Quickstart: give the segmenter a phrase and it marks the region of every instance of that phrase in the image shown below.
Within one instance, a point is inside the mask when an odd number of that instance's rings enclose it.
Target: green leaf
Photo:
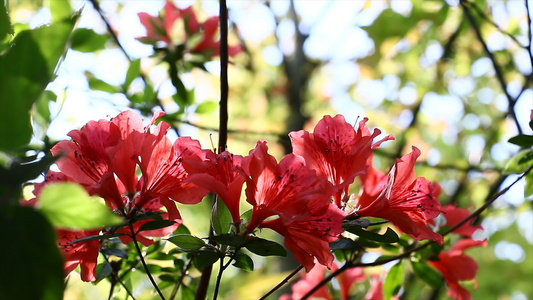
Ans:
[[[386,231],[383,235],[382,235],[378,233],[370,231],[364,230],[363,228],[356,226],[354,226],[347,229],[346,230],[359,236],[367,239],[373,241],[384,243],[394,243],[399,241],[399,237],[394,230],[392,230],[389,226]]]
[[[189,286],[183,285],[180,287],[181,291],[181,299],[184,300],[194,300],[195,298],[195,290]]]
[[[231,213],[227,207],[224,202],[219,199],[218,198],[213,207],[212,211],[213,229],[217,235],[227,234],[229,232],[232,221]]]
[[[235,257],[235,261],[232,265],[236,267],[242,269],[246,271],[253,271],[254,267],[253,260],[247,255],[243,253],[237,253]]]
[[[198,105],[195,111],[196,113],[201,114],[209,114],[215,112],[218,108],[218,103],[213,101],[204,101]]]
[[[235,247],[239,247],[245,244],[247,240],[243,237],[238,235],[232,234],[223,234],[221,235],[209,237],[209,240],[216,242],[219,244],[231,246]]]
[[[399,292],[402,285],[403,279],[403,267],[400,261],[391,268],[388,273],[383,285],[383,291],[385,299],[390,299]]]
[[[42,214],[29,207],[25,207],[2,204],[0,208],[0,225],[4,230],[0,230],[0,239],[5,242],[2,246],[2,265],[0,269],[0,299],[41,299],[50,300],[63,299],[63,288],[64,282],[63,261],[56,244],[56,237],[55,232],[51,225]]]
[[[519,135],[509,139],[508,142],[522,147],[532,147],[533,145],[533,136],[527,135]]]
[[[533,150],[529,149],[525,150],[522,150],[509,160],[504,169],[504,174],[517,174],[525,172],[527,169],[533,165]]]
[[[9,16],[6,9],[4,0],[2,1],[0,5],[0,41],[2,41],[6,35],[10,34],[13,35],[14,33],[13,29],[11,25]]]
[[[93,283],[96,284],[102,280],[103,279],[104,279],[112,273],[112,268],[110,264],[106,262],[102,263],[101,263],[96,266],[95,274],[97,279],[96,282]]]
[[[124,90],[127,90],[131,84],[134,79],[140,76],[140,59],[138,59],[131,62],[127,71],[125,81],[123,87],[124,85]]]
[[[73,241],[70,243],[87,242],[85,241],[100,240],[104,240],[109,239],[120,236],[127,235],[123,233],[113,233],[111,234],[105,234],[90,236],[84,237]]]
[[[51,16],[52,14],[52,22],[56,22],[65,20],[66,19],[70,19],[72,16],[72,9],[69,0],[52,0],[54,1],[49,1]]]
[[[152,230],[163,228],[174,225],[175,223],[174,221],[166,220],[154,220],[156,221],[151,221],[146,223],[141,226],[137,232]]]
[[[354,226],[359,227],[367,228],[370,224],[370,221],[367,219],[353,219],[351,220],[345,220],[342,222],[342,226],[344,229],[348,229],[354,227]]]
[[[353,240],[346,238],[344,239],[339,239],[329,244],[330,250],[342,250],[340,249],[347,250],[353,250],[358,249],[357,245]]]
[[[71,49],[81,52],[86,53],[94,52],[105,48],[105,45],[109,38],[107,35],[102,35],[97,33],[90,29],[84,28],[79,28],[74,30],[72,35],[71,42]]]
[[[205,251],[200,251],[193,254],[194,255],[193,259],[193,263],[196,268],[201,271],[202,270],[206,267],[207,267],[213,264],[220,259],[220,255],[217,253],[212,251],[204,250]]]
[[[0,137],[0,150],[11,151],[30,142],[32,129],[29,112],[33,104],[37,101],[47,85],[52,80],[54,71],[61,57],[65,52],[69,37],[77,17],[64,21],[55,23],[51,25],[30,30],[21,31],[15,38],[10,48],[0,58],[0,92],[2,96],[0,100],[0,121]]]
[[[205,246],[205,242],[201,239],[195,236],[187,234],[179,234],[168,238],[168,241],[185,250],[194,250],[199,249],[204,246]]]
[[[106,92],[111,94],[120,92],[118,88],[105,82],[105,81],[98,79],[94,77],[90,77],[88,81],[89,86],[92,90],[96,90]]]
[[[441,275],[434,269],[427,264],[426,263],[422,263],[411,261],[414,273],[421,279],[433,288],[436,289],[441,288],[443,285],[443,280]]]
[[[109,249],[101,249],[100,252],[105,255],[107,256],[111,256],[111,255],[122,258],[126,259],[128,258],[128,254],[125,250],[117,248],[111,248]]]
[[[98,201],[98,197],[90,197],[86,191],[79,185],[72,183],[51,183],[44,187],[39,198],[40,210],[55,227],[68,229],[93,229],[105,226],[118,224],[122,222],[122,218],[115,214],[104,204]]]
[[[245,248],[254,253],[261,256],[286,256],[287,253],[284,247],[279,244],[275,242],[255,237],[249,239],[244,246]]]

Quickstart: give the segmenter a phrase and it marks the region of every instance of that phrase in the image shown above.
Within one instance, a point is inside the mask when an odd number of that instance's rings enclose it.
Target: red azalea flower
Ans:
[[[72,242],[78,239],[85,237],[97,235],[99,234],[100,230],[87,230],[77,231],[58,229],[56,231],[58,238],[58,246],[64,260],[64,266],[65,276],[71,272],[79,265],[81,269],[81,278],[83,281],[90,282],[96,281],[96,277],[95,272],[97,263],[97,259],[100,247],[100,241],[97,240],[73,243]]]
[[[250,232],[259,226],[262,221],[271,216],[282,214],[289,216],[294,216],[302,214],[322,214],[328,209],[331,187],[329,183],[316,175],[306,167],[302,158],[291,154],[285,156],[278,164],[275,158],[267,153],[268,148],[265,141],[258,141],[255,149],[250,151],[250,155],[244,158],[242,163],[247,183],[246,194],[247,200],[253,207],[252,219],[247,227]]]
[[[308,168],[316,170],[319,176],[326,178],[336,187],[336,192],[334,195],[335,204],[341,208],[343,199],[347,194],[349,185],[354,181],[355,177],[365,173],[367,168],[367,161],[372,153],[372,149],[378,148],[382,142],[394,139],[392,135],[390,135],[377,142],[372,141],[382,132],[377,129],[371,134],[366,125],[368,119],[364,118],[359,124],[359,129],[356,131],[353,126],[347,123],[342,115],[336,115],[335,117],[325,116],[316,126],[313,133],[301,130],[289,134],[292,143],[293,153],[303,157]]]
[[[233,222],[237,223],[240,222],[240,214],[239,210],[242,187],[245,179],[241,171],[242,156],[232,154],[226,151],[217,154],[210,150],[205,150],[205,160],[199,160],[189,159],[184,161],[184,166],[189,174],[188,182],[191,182],[212,192],[217,194],[227,206],[232,216]]]
[[[142,232],[145,237],[149,232],[153,236],[161,236],[174,229],[182,222],[174,201],[190,204],[198,203],[208,191],[184,180],[188,175],[183,168],[182,160],[203,154],[198,142],[189,138],[181,137],[172,145],[166,136],[170,126],[163,121],[157,126],[151,127],[163,113],[157,111],[148,126],[144,126],[141,117],[132,111],[125,111],[110,121],[104,120],[89,123],[80,130],[74,130],[69,133],[73,141],[61,141],[52,150],[53,155],[63,155],[57,163],[61,171],[74,181],[83,185],[90,193],[103,197],[110,208],[127,218],[133,218],[138,212],[154,211],[159,212],[170,220],[175,221],[176,225],[160,229],[158,233],[154,231]],[[139,181],[137,173],[139,167],[143,175]],[[168,214],[160,209],[165,206]]]
[[[449,288],[448,292],[448,296],[457,300],[470,300],[471,296],[468,290],[462,287],[459,283],[459,281],[470,280],[475,280],[475,276],[478,268],[478,266],[474,259],[464,254],[463,251],[472,247],[479,246],[487,246],[487,240],[480,241],[469,239],[462,239],[457,242],[450,250],[441,252],[438,257],[438,260],[429,260],[428,263],[442,273],[445,281]]]
[[[344,300],[350,300],[350,290],[353,284],[363,282],[367,279],[363,272],[363,268],[356,267],[354,268],[350,268],[346,270],[336,277],[337,281],[339,282],[341,299]],[[336,271],[338,268],[337,264],[332,267],[332,272]]]
[[[413,151],[396,160],[396,163],[389,173],[388,179],[380,194],[376,196],[373,195],[377,187],[369,185],[369,182],[364,182],[364,189],[358,203],[360,208],[357,212],[358,215],[364,217],[379,217],[390,221],[402,231],[417,240],[427,239],[439,242],[442,246],[443,240],[441,235],[432,231],[428,226],[428,221],[436,217],[440,214],[441,205],[437,198],[441,191],[440,186],[436,183],[431,182],[422,177],[416,177],[413,169],[417,158],[420,156],[420,150],[413,146]],[[378,179],[376,183],[383,182]]]
[[[378,274],[371,274],[370,288],[366,295],[364,299],[367,300],[380,300],[384,299],[383,290],[383,283]]]
[[[284,244],[291,252],[297,261],[301,263],[308,272],[315,266],[315,259],[321,264],[330,268],[333,266],[334,257],[329,248],[329,244],[337,239],[340,234],[344,231],[341,225],[344,215],[334,204],[328,204],[327,211],[322,214],[314,215],[302,214],[291,216],[283,214],[278,218],[271,220],[263,221],[260,227],[274,230],[284,237]]]
[[[138,38],[139,41],[154,44],[159,41],[163,42],[169,45],[173,43],[172,39],[175,35],[176,26],[176,22],[184,22],[183,26],[184,32],[181,34],[179,44],[186,44],[198,40],[193,36],[199,36],[198,42],[193,45],[188,45],[186,51],[193,53],[206,53],[215,56],[220,55],[220,43],[216,38],[219,22],[218,17],[215,16],[208,19],[203,23],[199,23],[197,19],[196,14],[191,6],[184,9],[177,8],[171,1],[167,1],[162,12],[162,16],[156,17],[143,12],[138,14],[140,20],[146,29],[147,33],[145,37]],[[238,45],[236,46],[228,46],[228,52],[229,56],[234,56],[242,51],[242,47]]]

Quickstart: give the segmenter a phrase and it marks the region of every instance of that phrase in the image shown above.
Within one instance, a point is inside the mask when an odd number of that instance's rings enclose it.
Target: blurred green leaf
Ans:
[[[433,288],[436,289],[443,287],[443,281],[442,277],[436,270],[431,267],[426,263],[422,263],[411,261],[414,273],[421,279]]]
[[[71,41],[71,49],[81,52],[88,53],[97,51],[105,48],[105,44],[110,38],[106,35],[97,34],[97,33],[90,29],[84,28],[79,28],[73,31]]]
[[[94,77],[92,77],[88,79],[89,87],[93,90],[103,91],[111,94],[120,92],[119,91],[119,89],[115,86],[109,84],[102,80],[98,79]]]
[[[235,261],[232,265],[236,267],[242,269],[246,271],[252,271],[254,270],[254,266],[253,261],[249,256],[243,253],[237,253],[235,257]]]
[[[529,149],[521,151],[509,160],[504,169],[504,174],[517,174],[525,172],[529,167],[533,166],[533,150]]]
[[[168,241],[185,250],[194,250],[199,249],[204,246],[205,246],[205,242],[201,239],[195,236],[187,234],[179,234],[168,238]]]
[[[100,252],[105,255],[107,256],[111,256],[111,255],[122,258],[126,259],[128,258],[128,254],[125,250],[117,248],[103,248],[105,249],[100,249]]]
[[[213,101],[204,101],[198,105],[195,111],[196,113],[201,114],[209,114],[215,112],[218,108],[218,103]]]
[[[275,242],[267,240],[261,238],[253,237],[247,241],[244,247],[253,253],[262,256],[286,256],[287,254],[285,248],[279,244]]]
[[[123,87],[124,85],[124,90],[127,90],[131,84],[134,79],[140,76],[140,58],[136,60],[132,61],[129,66],[127,71],[125,81]]]
[[[401,261],[392,267],[389,271],[383,284],[383,288],[384,298],[388,300],[398,293],[402,285],[403,281],[403,266]]]
[[[62,21],[66,19],[70,19],[72,16],[72,8],[69,0],[55,0],[51,1],[48,1],[48,2],[50,6],[50,10],[52,17],[52,23]]]
[[[10,19],[5,6],[5,2],[3,0],[0,5],[0,41],[2,41],[6,35],[10,34],[13,35],[14,33],[13,29],[11,25]]]
[[[80,185],[73,183],[51,183],[44,187],[39,197],[40,210],[55,227],[69,229],[93,229],[105,226],[118,224],[122,222],[122,218],[115,214],[104,204],[100,202],[98,197],[90,197],[88,193]]]
[[[31,30],[26,30],[19,33],[15,38],[11,46],[0,58],[0,92],[2,96],[0,100],[0,121],[0,137],[0,150],[11,151],[29,142],[32,134],[32,129],[29,112],[32,105],[38,99],[48,83],[52,80],[54,71],[61,57],[65,53],[68,40],[77,17],[71,19],[55,23],[49,26],[41,27]]]
[[[56,235],[51,225],[41,213],[37,212],[33,208],[0,204],[0,225],[4,230],[0,230],[0,239],[7,242],[2,245],[2,266],[0,270],[0,299],[39,299],[52,300],[63,299],[64,274],[63,267],[63,261],[56,244]]]

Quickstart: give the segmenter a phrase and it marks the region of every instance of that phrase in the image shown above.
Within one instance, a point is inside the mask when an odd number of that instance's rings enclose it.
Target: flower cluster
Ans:
[[[246,157],[226,152],[218,153],[201,147],[199,142],[188,137],[180,137],[172,144],[166,135],[170,125],[165,122],[155,123],[163,113],[158,111],[145,127],[139,114],[126,110],[111,120],[91,121],[79,130],[69,132],[72,141],[61,141],[52,148],[60,172],[48,171],[44,182],[35,185],[33,203],[38,202],[39,195],[44,186],[53,182],[74,182],[80,184],[91,195],[100,196],[111,210],[125,219],[127,226],[115,228],[113,232],[126,244],[135,239],[146,246],[154,243],[154,238],[171,235],[183,222],[175,202],[186,204],[197,204],[210,192],[216,194],[229,210],[231,221],[229,233],[247,240],[256,235],[259,229],[271,229],[284,237],[284,244],[308,273],[302,282],[293,287],[296,295],[323,275],[326,267],[334,272],[338,267],[329,244],[342,238],[344,221],[367,217],[385,219],[415,240],[432,240],[442,245],[443,237],[429,227],[435,225],[434,218],[444,212],[448,227],[458,223],[466,212],[454,207],[441,207],[437,198],[440,192],[439,185],[414,174],[414,164],[421,151],[416,149],[397,160],[387,175],[372,167],[373,150],[393,136],[380,137],[381,130],[369,131],[366,118],[360,121],[357,129],[347,123],[342,115],[326,116],[319,121],[312,133],[303,130],[289,133],[294,151],[279,160],[269,154],[266,141],[259,141]],[[98,253],[102,245],[99,239],[82,240],[84,237],[110,234],[109,229],[96,228],[92,230],[76,230],[58,229],[58,244],[65,261],[64,269],[67,275],[80,264],[83,281],[96,281],[95,270]],[[457,274],[448,262],[456,260],[470,261],[461,252],[466,248],[480,243],[463,240],[448,252],[441,252],[437,260],[431,261],[431,265],[443,273],[452,294],[466,300],[458,280],[472,279],[476,268],[470,268],[468,274]],[[366,278],[358,268],[342,273],[338,278],[343,298],[347,298],[351,284]],[[155,213],[172,224],[162,228],[139,231],[140,227],[151,220],[141,217],[148,213]],[[456,229],[457,234],[472,237],[473,227],[465,225]],[[241,214],[240,207],[247,204],[251,205],[251,214]],[[325,288],[316,292],[326,298],[331,298]],[[244,186],[245,202],[241,200]]]
[[[153,45],[160,43],[166,44],[167,47],[172,48],[180,46],[190,53],[200,54],[204,54],[209,57],[218,56],[220,53],[220,43],[216,38],[219,22],[218,17],[214,16],[209,18],[202,23],[198,21],[196,14],[191,6],[184,9],[177,8],[171,1],[167,1],[159,16],[152,16],[144,12],[139,13],[138,16],[146,31],[146,36],[137,39],[142,42]],[[228,47],[228,52],[229,56],[233,56],[242,51],[242,47],[238,45]]]

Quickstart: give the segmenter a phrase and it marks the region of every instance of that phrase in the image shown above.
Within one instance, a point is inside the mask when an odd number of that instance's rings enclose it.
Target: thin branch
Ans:
[[[119,275],[116,271],[111,264],[111,263],[106,255],[103,255],[103,256],[107,263],[111,266],[112,270],[112,272],[111,272],[115,280],[120,283],[120,284],[125,290],[128,296],[135,300],[135,298],[132,293],[125,284],[122,280]],[[114,284],[113,284],[110,291],[109,298],[110,300],[114,289]]]
[[[304,267],[301,265],[292,272],[285,278],[273,288],[259,299],[260,300],[264,300],[273,293],[284,285],[294,276]]]
[[[482,45],[485,52],[491,61],[496,74],[496,77],[501,86],[502,90],[506,97],[508,101],[509,105],[509,110],[508,112],[512,117],[515,122],[517,129],[518,133],[522,135],[522,129],[515,113],[514,108],[516,103],[516,99],[511,96],[507,90],[507,85],[500,67],[497,63],[495,57],[489,49],[481,34],[480,30],[473,17],[468,7],[472,4],[465,0],[461,0],[460,4],[479,41]]]
[[[500,28],[498,24],[497,24],[491,19],[473,2],[469,2],[469,5],[476,11],[479,16],[493,26],[501,33],[507,36],[515,42],[516,44],[525,49],[527,49],[527,47],[521,44],[516,37]],[[526,2],[526,8],[527,6],[527,0],[525,0]]]
[[[220,38],[220,106],[219,135],[218,154],[226,150],[227,142],[228,112],[228,95],[229,91],[228,76],[227,71],[228,73],[228,12],[226,2],[226,0],[220,0],[219,8],[220,8],[219,16],[220,30],[221,37]]]
[[[184,278],[187,271],[190,267],[192,263],[192,259],[193,258],[189,259],[187,265],[186,264],[182,270],[181,274],[176,283],[172,291],[169,299],[172,300],[174,299],[176,295],[178,290],[182,283]]]
[[[531,25],[532,27],[531,13],[528,0],[525,0],[525,4],[527,17],[528,31],[528,45],[526,49],[528,50],[528,54],[530,61],[531,66],[533,69],[533,37],[532,30]],[[530,80],[532,76],[533,78],[533,70],[530,76]]]
[[[132,234],[131,236],[136,249],[138,253],[139,257],[148,277],[155,289],[158,293],[161,299],[165,300],[165,298],[154,279],[151,274],[144,259],[144,257],[140,248],[137,241],[135,232],[131,223],[128,223],[129,227]]]
[[[332,273],[310,290],[300,299],[303,300],[308,298],[315,292],[334,278],[349,268],[360,267],[368,267],[377,266],[408,257],[413,253],[418,251],[434,243],[434,241],[428,241],[414,248],[408,250],[396,256],[370,263],[359,263],[353,264],[347,263],[334,272]],[[443,237],[449,234],[473,218],[481,214],[485,210],[502,195],[504,194],[513,186],[530,172],[533,168],[531,167],[508,186],[492,196],[488,201],[474,212],[457,224],[446,231],[442,235]]]

